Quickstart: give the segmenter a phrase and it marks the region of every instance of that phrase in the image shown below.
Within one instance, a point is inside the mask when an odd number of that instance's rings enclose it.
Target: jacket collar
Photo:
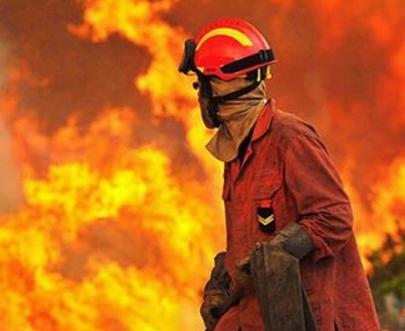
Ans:
[[[259,117],[256,124],[252,135],[251,142],[253,142],[261,138],[270,128],[274,113],[275,107],[275,100],[271,98],[267,103]]]
[[[248,147],[246,151],[242,163],[239,162],[238,157],[233,160],[225,163],[225,168],[232,173],[230,176],[232,182],[236,181],[243,169],[245,164],[249,160],[253,153],[252,143],[258,140],[266,134],[270,129],[275,110],[275,99],[270,99],[265,106],[262,111],[259,117],[253,130],[252,137]]]

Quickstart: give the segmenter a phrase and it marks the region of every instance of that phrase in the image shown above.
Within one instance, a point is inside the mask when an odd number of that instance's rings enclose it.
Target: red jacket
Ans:
[[[334,331],[335,324],[339,331],[372,331],[379,330],[379,325],[376,315],[372,297],[359,254],[353,231],[353,218],[350,203],[338,174],[330,160],[326,149],[315,130],[299,118],[275,108],[272,100],[264,109],[254,129],[250,144],[246,152],[242,163],[237,159],[225,164],[223,196],[226,211],[227,247],[226,267],[231,277],[235,274],[235,263],[246,257],[256,242],[270,240],[284,227],[292,222],[297,222],[305,228],[317,247],[315,251],[300,262],[301,273],[303,285],[307,293],[320,331]],[[214,331],[236,331],[241,327],[243,331],[263,331],[264,327],[259,311],[257,300],[253,293],[242,298],[239,304],[222,317]],[[275,218],[270,224],[260,225],[257,213],[261,210],[271,210]]]

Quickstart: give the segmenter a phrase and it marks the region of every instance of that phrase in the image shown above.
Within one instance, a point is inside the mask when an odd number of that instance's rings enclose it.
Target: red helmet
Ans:
[[[243,76],[257,69],[263,68],[275,62],[274,55],[266,40],[257,29],[242,19],[236,18],[225,18],[214,21],[204,28],[195,40],[188,40],[186,44],[184,57],[179,69],[181,72],[186,73],[191,70],[197,73],[206,76],[210,76],[214,75],[224,80],[230,80],[237,77]],[[264,79],[263,71],[258,70],[258,80]]]

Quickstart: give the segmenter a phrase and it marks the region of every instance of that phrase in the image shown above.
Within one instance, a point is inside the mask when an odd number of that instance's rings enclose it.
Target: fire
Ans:
[[[129,109],[108,110],[92,123],[84,135],[80,133],[74,120],[50,137],[38,135],[31,141],[25,141],[29,150],[36,149],[37,141],[56,153],[45,177],[38,177],[36,169],[25,169],[28,176],[24,182],[26,205],[18,214],[3,218],[3,225],[0,229],[2,274],[0,283],[6,300],[0,310],[7,318],[1,324],[3,329],[12,329],[18,325],[22,329],[66,330],[101,329],[131,329],[154,330],[165,327],[201,327],[193,311],[198,311],[199,293],[214,253],[221,241],[221,236],[206,236],[205,231],[215,232],[218,228],[213,221],[220,216],[202,203],[203,192],[196,181],[180,179],[169,171],[170,161],[164,153],[154,146],[131,147],[132,136],[136,129],[136,121]],[[15,124],[16,136],[22,136],[25,131],[36,132],[35,121],[23,121]],[[111,256],[110,244],[121,246],[117,256]]]
[[[164,22],[161,16],[169,11],[180,0],[150,1],[145,0],[137,1],[125,0],[121,1],[113,0],[77,0],[85,6],[84,23],[79,26],[69,25],[69,30],[80,38],[89,38],[95,42],[105,41],[110,35],[117,33],[128,39],[136,45],[146,48],[152,57],[147,73],[135,79],[135,85],[146,97],[150,97],[153,104],[152,111],[156,117],[172,116],[183,122],[187,129],[187,139],[193,151],[203,162],[204,167],[211,172],[220,172],[222,167],[207,154],[202,151],[202,147],[210,135],[203,128],[198,114],[196,110],[196,92],[190,87],[193,80],[178,74],[179,59],[182,55],[184,41],[189,37],[181,27],[173,27]]]
[[[55,7],[33,8],[13,23],[13,12],[19,10],[8,0],[3,0],[0,13],[12,36],[23,38],[7,51],[12,55],[5,63],[8,78],[0,77],[0,114],[5,123],[0,136],[2,147],[0,157],[12,159],[10,180],[23,191],[24,201],[15,213],[0,215],[0,294],[0,330],[142,330],[203,329],[198,313],[202,289],[217,251],[224,249],[223,211],[220,199],[222,164],[214,160],[203,148],[211,133],[203,128],[190,78],[179,75],[177,69],[184,42],[190,35],[190,16],[195,30],[215,16],[224,16],[223,5],[196,1],[193,15],[181,0],[73,0],[58,4],[55,17],[43,22],[43,11],[53,17]],[[404,15],[396,10],[403,4],[372,2],[376,8],[355,0],[350,8],[336,0],[316,3],[291,1],[258,1],[256,13],[268,13],[269,18],[251,17],[271,40],[281,58],[268,92],[279,100],[278,105],[313,121],[324,137],[340,170],[354,207],[358,242],[364,255],[380,246],[386,233],[396,233],[396,221],[403,222],[405,211],[405,160],[403,156],[403,114],[405,77],[404,42],[393,32],[403,27]],[[117,62],[109,69],[90,65],[94,62],[108,64],[129,50],[128,46],[142,51],[139,72],[129,72],[132,82],[130,93],[140,93],[135,102],[119,89],[110,89],[121,76],[108,76],[128,69]],[[245,17],[252,4],[239,2],[232,9],[232,15]],[[100,71],[105,74],[105,90],[89,90]],[[368,48],[356,43],[356,32],[367,37]],[[63,17],[63,33],[49,36],[54,26],[59,28]],[[112,91],[124,99],[122,103],[111,101]],[[113,55],[101,60],[99,48]],[[48,42],[52,42],[45,52],[37,51]],[[310,59],[317,65],[307,62],[297,64],[298,59]],[[362,20],[352,20],[352,12],[356,12]],[[292,72],[278,75],[283,66]],[[31,31],[35,37],[31,42],[25,31]],[[58,97],[48,101],[50,90]],[[176,23],[183,12],[184,24]],[[88,69],[90,77],[78,75]],[[70,55],[80,63],[66,60]],[[23,26],[22,34],[14,25]],[[343,52],[350,45],[354,51]],[[49,49],[63,53],[49,54]]]

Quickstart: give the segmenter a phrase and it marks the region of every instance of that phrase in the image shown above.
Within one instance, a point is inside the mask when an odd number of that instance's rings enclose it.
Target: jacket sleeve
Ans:
[[[353,234],[353,218],[352,211],[348,197],[344,191],[342,182],[329,157],[327,150],[315,134],[300,134],[292,139],[287,148],[285,156],[285,176],[287,188],[294,199],[301,218],[297,221],[308,233],[313,240],[316,247],[312,257],[317,261],[325,257],[335,256]]]

